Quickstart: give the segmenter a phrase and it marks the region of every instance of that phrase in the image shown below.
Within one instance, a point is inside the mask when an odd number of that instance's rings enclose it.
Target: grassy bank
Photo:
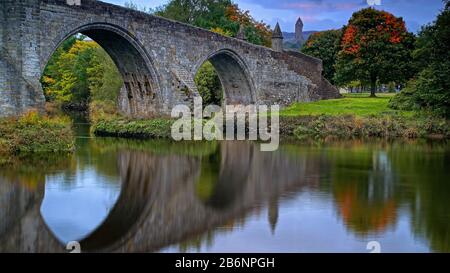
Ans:
[[[389,102],[394,95],[395,94],[378,94],[376,98],[370,98],[368,93],[363,93],[359,94],[344,94],[342,99],[323,100],[309,103],[296,103],[289,107],[281,111],[280,116],[309,116],[326,115],[335,116],[346,115],[365,116],[385,114],[407,116],[413,116],[415,112],[409,111],[404,111],[394,110],[389,108]]]
[[[290,131],[297,139],[314,138],[328,138],[328,137],[340,139],[347,138],[369,138],[371,137],[382,138],[449,138],[450,134],[448,121],[432,117],[419,117],[421,116],[408,117],[397,115],[390,115],[370,116],[364,117],[352,115],[321,115],[313,118],[309,117],[299,117],[295,129]]]
[[[368,98],[369,94],[345,94],[343,99],[326,100],[307,103],[297,103],[280,111],[280,133],[282,137],[303,139],[308,138],[348,138],[367,137],[390,138],[422,138],[431,137],[450,138],[449,121],[423,113],[408,111],[391,110],[388,106],[393,94],[379,94],[377,98]],[[98,136],[112,136],[136,138],[170,138],[172,120],[164,119],[140,120],[131,120],[112,112],[110,107],[95,105],[93,113],[93,133]]]
[[[58,117],[50,117],[39,114],[35,111],[31,111],[17,118],[4,118],[0,119],[0,164],[8,163],[13,157],[26,155],[32,153],[65,152],[72,151],[74,147],[74,137],[72,132],[70,119]]]
[[[424,113],[409,111],[394,110],[389,107],[389,103],[395,94],[377,94],[377,98],[370,98],[368,94],[364,93],[362,94],[344,94],[344,98],[307,103],[297,103],[281,111],[280,116],[280,126],[281,134],[285,136],[294,136],[299,139],[312,138],[324,138],[328,137],[337,138],[371,137],[386,138],[422,138],[431,137],[450,138],[449,121]]]
[[[95,135],[100,136],[122,137],[137,138],[148,138],[152,139],[169,138],[171,137],[171,128],[173,121],[168,119],[135,120],[131,120],[126,118],[109,118],[111,119],[99,120],[92,125],[92,131]]]
[[[123,116],[118,113],[115,106],[104,102],[92,102],[90,108],[90,118],[92,123],[91,130],[92,133],[97,136],[118,137],[148,139],[162,139],[171,137],[171,127],[173,123],[173,120],[161,118],[134,120]]]

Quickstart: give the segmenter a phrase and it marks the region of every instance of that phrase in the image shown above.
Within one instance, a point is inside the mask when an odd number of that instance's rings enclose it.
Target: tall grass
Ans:
[[[4,162],[6,157],[19,154],[28,153],[55,152],[65,152],[72,151],[74,147],[74,138],[71,127],[71,123],[68,118],[58,117],[50,117],[46,115],[39,114],[38,111],[31,110],[19,117],[9,118],[4,118],[0,119],[0,157]]]

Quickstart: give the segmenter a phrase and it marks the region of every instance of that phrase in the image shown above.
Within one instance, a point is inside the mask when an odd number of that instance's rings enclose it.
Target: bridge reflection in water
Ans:
[[[275,201],[281,193],[301,188],[307,181],[307,161],[300,159],[293,160],[282,153],[264,153],[259,151],[259,145],[242,142],[225,142],[206,145],[211,150],[195,156],[186,155],[160,154],[153,152],[117,148],[117,164],[122,184],[119,198],[101,225],[80,242],[83,251],[150,252],[178,242],[224,224],[247,213],[254,208]],[[53,234],[40,213],[40,208],[45,189],[44,184],[38,182],[35,188],[30,190],[22,181],[9,181],[2,176],[0,192],[8,204],[2,204],[2,220],[0,252],[56,252],[65,251],[65,247]]]
[[[450,238],[443,231],[448,230],[450,186],[445,183],[446,165],[450,159],[448,145],[381,144],[372,146],[359,142],[328,147],[313,147],[284,144],[278,152],[261,152],[258,144],[245,142],[197,143],[175,143],[160,141],[145,142],[108,139],[86,139],[73,156],[37,159],[0,171],[0,252],[66,252],[65,242],[78,239],[84,252],[140,252],[200,250],[202,244],[239,226],[244,235],[260,236],[257,230],[246,234],[243,223],[256,215],[264,213],[265,225],[274,245],[259,249],[278,251],[365,251],[365,242],[373,237],[381,240],[386,248],[395,251],[450,251]],[[90,231],[77,238],[61,238],[61,229],[49,215],[47,203],[51,201],[51,182],[83,168],[93,169],[103,177],[120,180],[116,201]],[[283,205],[286,212],[281,231],[278,226]],[[236,246],[230,251],[250,248]],[[76,207],[76,199],[67,201]],[[259,238],[254,242],[263,242],[266,238]]]

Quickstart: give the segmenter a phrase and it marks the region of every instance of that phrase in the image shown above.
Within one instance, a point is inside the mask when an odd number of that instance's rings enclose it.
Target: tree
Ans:
[[[76,42],[65,56],[68,58],[63,58],[64,61],[67,61],[68,66],[67,66],[65,71],[70,78],[70,83],[66,86],[67,90],[67,94],[71,94],[71,102],[75,104],[83,105],[87,105],[90,99],[89,85],[90,85],[88,76],[87,69],[91,64],[94,54],[94,50],[99,48],[99,45],[93,41],[87,41],[77,40]]]
[[[57,49],[48,62],[44,71],[41,81],[45,96],[47,101],[54,101],[57,99],[59,87],[59,82],[62,78],[62,73],[60,69],[59,62],[63,54],[66,54],[75,43],[77,39],[76,36],[72,36],[63,42],[61,46]]]
[[[340,49],[341,30],[329,30],[315,33],[311,35],[303,46],[301,50],[304,53],[318,58],[323,61],[323,73],[324,77],[334,84],[335,64],[337,55]]]
[[[113,105],[116,104],[120,89],[123,85],[123,81],[120,73],[117,67],[111,58],[106,51],[99,47],[95,49],[91,65],[87,69],[89,85],[90,96],[93,101],[100,101],[107,102]]]
[[[450,117],[450,13],[450,3],[446,1],[445,8],[438,16],[435,22],[430,25],[423,27],[416,42],[416,48],[413,54],[416,66],[419,72],[415,78],[410,81],[404,90],[392,100],[390,106],[397,109],[411,109],[416,108],[429,110],[443,116]]]
[[[227,7],[225,16],[234,23],[232,23],[233,28],[232,31],[235,37],[238,32],[241,25],[244,26],[246,37],[249,42],[254,44],[268,46],[266,47],[271,47],[272,43],[272,32],[269,25],[268,25],[263,22],[258,22],[251,16],[249,11],[242,11],[236,4],[232,4]]]
[[[80,104],[85,104],[89,99],[89,88],[88,77],[86,68],[89,67],[93,54],[93,49],[99,47],[94,41],[84,41],[84,36],[68,38],[51,58],[46,68],[42,79],[44,92],[47,100],[57,102],[65,106]]]
[[[375,96],[377,84],[387,84],[392,81],[399,82],[405,82],[412,76],[412,51],[414,47],[414,36],[406,30],[405,24],[402,18],[398,18],[388,12],[376,10],[372,8],[367,8],[354,13],[348,23],[343,29],[340,46],[340,50],[337,56],[335,80],[338,84],[345,84],[354,80],[358,80],[365,84],[370,84],[371,90],[371,96]]]
[[[223,94],[222,86],[219,78],[213,66],[210,62],[205,62],[200,68],[195,78],[195,83],[201,96],[203,100],[203,105],[207,106],[208,105],[221,105]]]
[[[227,7],[232,4],[230,0],[172,0],[167,4],[158,8],[155,14],[167,18],[175,20],[207,29],[218,27],[223,27],[227,25],[227,20],[224,15]]]
[[[64,108],[76,108],[74,109],[86,108],[91,99],[100,100],[115,101],[122,84],[121,76],[114,63],[106,52],[96,43],[90,40],[85,40],[85,36],[74,36],[65,41],[56,51],[48,62],[41,80],[45,96],[48,101],[59,103]]]
[[[251,16],[249,11],[243,11],[235,4],[230,0],[171,0],[169,3],[157,9],[156,15],[186,23],[209,30],[216,29],[221,29],[225,33],[229,33],[235,38],[242,24],[244,27],[246,36],[248,41],[258,45],[271,46],[271,31],[269,26],[262,22],[258,22]]]

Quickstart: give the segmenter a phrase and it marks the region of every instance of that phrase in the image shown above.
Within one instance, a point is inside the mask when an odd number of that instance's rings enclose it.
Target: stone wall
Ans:
[[[42,108],[44,100],[42,89],[39,80],[41,72],[39,68],[41,61],[39,54],[39,48],[41,39],[40,30],[35,27],[39,24],[40,18],[39,14],[40,10],[40,6],[38,1],[24,1],[4,0],[1,5],[2,23],[0,51],[0,116],[17,114],[31,108]]]

